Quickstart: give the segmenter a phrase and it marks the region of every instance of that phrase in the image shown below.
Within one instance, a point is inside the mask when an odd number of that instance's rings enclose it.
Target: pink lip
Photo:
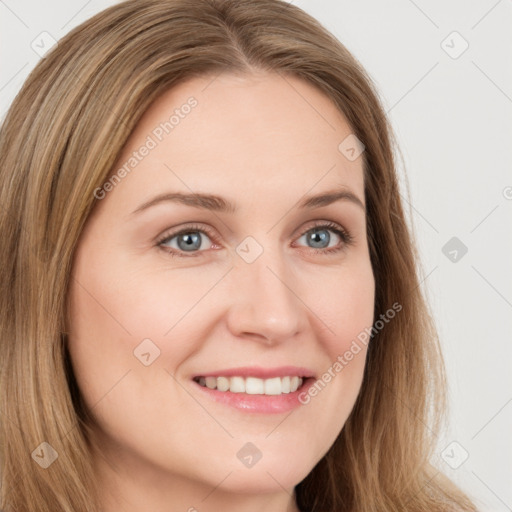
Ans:
[[[304,378],[303,384],[297,391],[279,395],[266,395],[260,394],[254,395],[224,391],[213,390],[200,385],[197,381],[193,380],[194,386],[207,397],[219,403],[230,406],[241,411],[253,413],[271,414],[288,412],[303,405],[299,399],[300,395],[307,392],[310,386],[314,384],[316,380],[312,372],[308,369],[291,366],[284,366],[276,368],[265,369],[260,367],[244,367],[221,370],[198,375],[194,378],[202,377],[237,376],[247,377],[251,376],[264,379],[268,378],[290,376],[296,376]]]
[[[254,377],[264,379],[276,377],[294,376],[303,377],[314,377],[314,373],[310,370],[306,368],[293,366],[283,366],[272,368],[252,367],[244,367],[225,369],[196,375],[195,377],[208,377],[210,376],[219,377],[223,376],[228,377],[234,376],[249,377]]]

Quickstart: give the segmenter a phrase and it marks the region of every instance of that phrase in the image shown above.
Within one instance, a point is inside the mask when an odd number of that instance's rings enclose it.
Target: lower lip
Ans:
[[[297,391],[278,395],[252,395],[244,393],[235,393],[228,391],[220,391],[202,386],[193,380],[194,385],[207,396],[215,401],[235,408],[242,411],[253,413],[271,414],[288,412],[304,404],[299,401],[299,396],[307,392],[309,388],[314,382],[315,378],[308,378],[304,380],[303,384]]]

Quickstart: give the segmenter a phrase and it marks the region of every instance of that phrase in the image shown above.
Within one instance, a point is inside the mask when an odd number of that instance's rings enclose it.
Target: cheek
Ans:
[[[203,273],[199,270],[191,269],[175,272],[160,268],[158,272],[139,267],[131,262],[123,263],[122,258],[116,258],[115,265],[111,260],[101,259],[91,254],[87,259],[77,259],[75,276],[70,289],[70,314],[73,336],[76,341],[74,349],[77,355],[90,358],[95,356],[119,366],[133,362],[133,352],[144,339],[151,339],[160,350],[164,348],[185,323],[189,327],[198,324],[191,321],[203,296],[207,295],[223,275],[223,271]],[[206,310],[201,310],[202,316]]]
[[[161,410],[161,416],[157,418],[154,403],[167,404],[177,410],[187,405],[180,394],[179,387],[170,376],[195,352],[209,335],[209,327],[216,317],[213,310],[219,303],[219,288],[215,291],[215,286],[225,273],[225,268],[203,272],[199,269],[155,271],[139,268],[133,262],[122,266],[122,258],[116,258],[116,265],[95,255],[92,250],[86,258],[77,260],[75,276],[70,289],[69,313],[70,317],[69,351],[75,376],[86,404],[103,428],[125,433],[127,444],[132,436],[131,430],[146,431],[149,427],[142,422],[145,417],[164,424],[175,421],[170,412]],[[121,424],[133,408],[135,403],[138,410],[137,417],[131,417],[124,428]],[[148,389],[152,398],[148,401]]]
[[[339,274],[335,279],[325,280],[324,293],[310,296],[311,303],[316,305],[315,313],[318,321],[319,331],[321,325],[324,334],[318,338],[326,356],[322,373],[317,376],[317,381],[301,398],[301,402],[306,406],[318,407],[321,402],[323,423],[331,433],[325,435],[332,441],[342,427],[351,411],[359,392],[364,373],[369,336],[374,318],[375,281],[370,263],[361,262],[360,266],[354,266]],[[314,415],[317,420],[320,416]]]
[[[361,261],[360,265],[354,265],[342,270],[337,276],[323,279],[324,286],[321,294],[319,289],[309,299],[317,306],[315,312],[324,327],[325,335],[322,339],[325,350],[333,362],[353,345],[354,340],[363,340],[365,329],[370,328],[373,322],[375,293],[375,283],[372,269],[369,261]]]

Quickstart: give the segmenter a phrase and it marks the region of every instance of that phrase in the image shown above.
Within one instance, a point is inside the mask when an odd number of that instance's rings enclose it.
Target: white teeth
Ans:
[[[285,394],[297,391],[302,385],[303,379],[297,376],[276,377],[268,379],[261,379],[253,377],[249,377],[245,378],[240,376],[228,377],[214,377],[199,377],[198,382],[201,386],[220,391],[228,391],[236,393],[276,395]]]
[[[216,377],[206,377],[205,379],[206,383],[206,387],[210,388],[211,389],[215,389],[217,386],[217,381]],[[201,378],[199,382],[201,385]]]
[[[225,391],[229,390],[230,384],[229,379],[225,377],[218,377],[217,380],[217,389],[220,391]]]
[[[231,377],[230,380],[230,391],[236,393],[242,393],[246,392],[246,385],[244,379],[241,377]]]
[[[282,393],[281,378],[278,377],[270,379],[266,379],[264,382],[264,386],[265,394],[268,395],[278,395]]]
[[[264,381],[261,379],[252,377],[248,377],[246,380],[246,391],[244,391],[248,394],[264,394]]]
[[[282,393],[289,393],[290,391],[290,377],[285,377],[281,379],[281,389]]]

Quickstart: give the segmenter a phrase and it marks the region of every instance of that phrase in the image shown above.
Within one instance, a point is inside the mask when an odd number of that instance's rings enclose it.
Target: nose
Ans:
[[[302,330],[307,317],[304,304],[294,288],[294,279],[289,267],[282,257],[272,257],[267,250],[256,261],[249,263],[240,258],[236,261],[235,266],[231,273],[233,291],[228,314],[228,326],[233,335],[237,337],[256,339],[268,345],[279,343],[296,336]]]

